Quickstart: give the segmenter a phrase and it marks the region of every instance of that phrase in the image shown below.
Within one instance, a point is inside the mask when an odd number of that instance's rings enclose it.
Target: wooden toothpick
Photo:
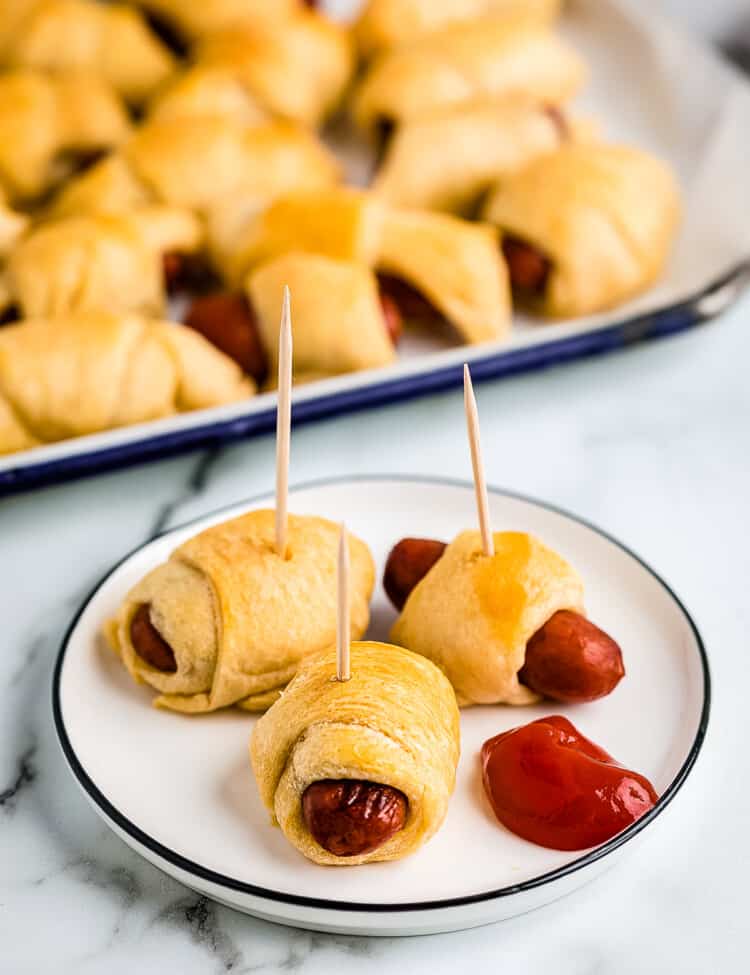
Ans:
[[[292,338],[289,287],[284,286],[279,338],[276,448],[276,498],[275,521],[276,552],[282,558],[286,557],[288,533],[288,483],[290,444],[292,369]]]
[[[489,557],[494,555],[494,542],[489,517],[487,492],[482,459],[478,413],[468,364],[464,364],[464,401],[472,463],[478,516],[484,555]]]
[[[351,678],[350,663],[350,642],[351,638],[350,619],[349,584],[349,555],[346,526],[342,522],[339,543],[337,568],[338,590],[337,613],[337,672],[336,677],[338,681],[347,681]]]

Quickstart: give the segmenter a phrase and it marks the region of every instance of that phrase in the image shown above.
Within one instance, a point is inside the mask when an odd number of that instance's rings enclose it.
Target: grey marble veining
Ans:
[[[369,940],[295,931],[237,914],[178,885],[134,854],[95,816],[65,768],[51,722],[50,681],[56,653],[69,620],[97,579],[126,552],[164,528],[273,487],[273,442],[269,437],[6,500],[0,503],[2,553],[0,695],[0,973],[82,973],[331,972],[404,972],[504,971],[569,975],[743,970],[749,859],[746,820],[750,799],[743,752],[747,704],[750,558],[750,392],[746,364],[750,356],[750,297],[722,320],[684,336],[538,374],[477,386],[488,480],[556,502],[602,525],[634,547],[668,578],[698,618],[711,654],[715,693],[712,723],[705,753],[661,829],[613,871],[566,900],[524,917],[480,930],[417,939]],[[408,472],[470,476],[459,392],[299,428],[293,436],[292,482],[351,472]]]

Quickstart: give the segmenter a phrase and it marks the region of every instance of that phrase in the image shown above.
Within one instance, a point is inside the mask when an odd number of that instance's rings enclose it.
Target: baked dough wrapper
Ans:
[[[411,593],[389,636],[394,642],[429,658],[444,672],[453,685],[460,706],[491,704],[527,705],[541,698],[518,681],[517,674],[524,664],[527,641],[560,609],[583,614],[583,584],[577,572],[560,556],[531,535],[519,532],[495,532],[495,555],[489,558],[483,555],[480,533],[469,530],[458,535]]]
[[[609,308],[647,288],[660,276],[666,263],[677,228],[681,211],[678,186],[667,164],[637,149],[593,143],[570,144],[531,163],[528,167],[502,181],[487,201],[483,216],[507,233],[533,244],[552,262],[543,295],[525,299],[533,311],[555,317],[578,316]]]
[[[134,679],[159,691],[154,705],[188,714],[199,714],[234,705],[253,711],[266,709],[292,677],[303,657],[329,645],[336,633],[336,573],[339,526],[319,517],[289,515],[288,557],[280,558],[275,551],[275,516],[272,510],[257,510],[209,528],[180,545],[163,564],[154,569],[131,590],[114,618],[107,622],[104,633]],[[365,632],[369,621],[369,601],[374,583],[374,564],[366,544],[350,533],[351,632],[355,638]],[[152,667],[138,656],[129,637],[132,618],[142,604],[150,604],[151,621],[173,650],[177,665],[176,673],[165,673]]]
[[[582,86],[585,76],[583,63],[561,38],[549,30],[543,29],[534,17],[519,17],[509,20],[500,16],[481,19],[449,26],[389,52],[376,59],[355,92],[353,107],[355,118],[363,129],[374,132],[382,122],[394,123],[485,98],[496,98],[513,95],[530,96],[546,103],[557,105],[569,100]]]
[[[287,690],[254,727],[250,745],[251,762],[262,801],[291,844],[314,863],[341,866],[399,859],[414,852],[441,827],[454,786],[460,747],[459,717],[453,690],[441,671],[424,658],[400,648],[372,641],[351,644],[351,680],[336,682],[336,655],[334,646],[305,658]],[[400,790],[409,799],[405,827],[370,853],[347,857],[334,856],[318,844],[307,830],[302,811],[302,795],[311,783],[328,778],[371,781]]]
[[[176,68],[176,62],[171,53],[149,29],[140,13],[123,4],[104,4],[90,0],[0,0],[0,58],[3,64],[12,67],[26,67],[53,73],[84,72],[98,77],[131,103],[140,103],[165,81]]]
[[[521,12],[542,22],[553,20],[559,12],[560,0],[368,0],[355,23],[354,30],[359,49],[365,57],[370,57],[377,52],[412,41],[436,30],[489,15],[515,17]]]
[[[30,320],[0,328],[0,454],[188,411],[243,400],[256,390],[252,381],[243,376],[238,366],[191,329],[172,323],[101,313],[51,319]]]
[[[0,75],[0,184],[11,201],[34,201],[57,184],[74,169],[73,155],[111,149],[125,139],[131,128],[125,108],[111,88],[95,77],[76,75],[54,77],[30,70],[17,70]]]
[[[399,126],[391,139],[373,185],[373,192],[392,205],[411,208],[433,209],[460,214],[472,208],[485,190],[540,155],[555,150],[567,136],[566,120],[558,120],[548,108],[533,99],[516,97],[498,100],[483,101],[406,121]]]
[[[148,105],[148,121],[175,118],[188,118],[196,116],[224,116],[248,124],[260,124],[269,120],[268,113],[257,98],[234,72],[224,68],[195,65],[182,72],[169,84],[160,90]]]
[[[162,257],[165,252],[193,253],[202,242],[202,226],[191,211],[163,206],[148,206],[127,214],[104,214],[69,218],[35,227],[14,249],[7,265],[4,304],[17,303],[26,318],[43,318],[97,310],[119,313],[135,312],[146,315],[162,316],[166,302]]]
[[[361,263],[395,276],[418,289],[470,344],[502,338],[510,328],[510,296],[506,268],[500,252],[498,235],[490,225],[476,224],[448,215],[389,207],[373,194],[345,187],[316,192],[297,192],[284,195],[262,211],[243,215],[220,206],[209,217],[209,248],[229,281],[242,281],[249,268],[292,250],[321,254],[335,259]]]
[[[223,114],[190,116],[176,115],[152,120],[141,127],[116,155],[103,161],[66,186],[54,202],[49,214],[55,217],[85,213],[126,211],[143,204],[156,202],[203,211],[224,198],[260,206],[282,193],[295,189],[321,189],[335,184],[340,176],[340,165],[314,134],[292,123],[279,121],[253,125]]]
[[[260,336],[268,359],[270,375],[275,376],[278,370],[279,311],[285,285],[290,287],[292,301],[295,369],[302,375],[318,374],[331,375],[388,365],[395,361],[395,352],[387,330],[378,294],[377,282],[372,272],[362,265],[309,254],[291,252],[262,265],[248,276],[245,289],[257,319]]]
[[[188,40],[194,40],[216,30],[249,22],[253,23],[268,20],[281,20],[299,11],[302,6],[302,0],[200,0],[139,0],[139,6],[162,18],[175,28]]]
[[[243,26],[236,26],[209,34],[196,46],[195,57],[200,66],[226,70],[240,80],[269,114],[299,122],[305,125],[316,126],[339,104],[354,69],[354,52],[350,34],[345,28],[312,11],[304,10],[284,20],[274,18]]]

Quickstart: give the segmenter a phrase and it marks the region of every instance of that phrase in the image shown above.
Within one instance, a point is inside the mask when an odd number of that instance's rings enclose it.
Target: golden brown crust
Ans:
[[[354,69],[353,46],[347,29],[307,9],[285,19],[268,19],[248,25],[235,26],[206,36],[197,47],[195,54],[198,64],[205,67],[224,70],[235,76],[270,114],[312,126],[318,125],[339,103]]]
[[[312,191],[302,190],[283,194],[266,208],[247,207],[245,212],[230,200],[210,212],[208,223],[209,245],[216,261],[229,281],[241,283],[248,272],[264,262],[292,251],[320,254],[332,258],[371,265],[375,263],[381,234],[382,208],[378,200],[367,192],[349,187],[334,187]]]
[[[471,210],[482,193],[492,184],[521,168],[536,157],[557,148],[564,137],[560,126],[545,106],[531,98],[515,98],[483,101],[407,121],[398,127],[389,144],[385,158],[373,185],[374,192],[391,205],[438,210],[459,214]]]
[[[224,68],[195,65],[185,70],[169,84],[163,87],[148,104],[148,120],[175,118],[188,118],[194,116],[226,116],[247,124],[259,124],[268,120],[268,114],[256,97],[236,74]]]
[[[243,376],[235,364],[192,331],[176,324],[101,313],[93,313],[61,318],[30,320],[0,329],[0,403],[2,411],[0,453],[10,452],[38,442],[50,442],[170,415],[176,412],[241,400],[255,391],[252,383]],[[200,371],[195,376],[187,369]]]
[[[209,221],[210,245],[216,262],[230,280],[242,279],[242,275],[257,264],[293,250],[361,263],[404,279],[409,284],[421,291],[467,342],[475,343],[504,337],[510,324],[510,303],[506,270],[500,255],[498,236],[493,228],[440,214],[387,207],[376,195],[344,186],[317,193],[293,193],[280,197],[269,208],[238,217],[235,209],[215,210]]]
[[[523,94],[551,104],[560,104],[574,95],[582,84],[585,72],[581,60],[556,34],[541,28],[535,18],[521,17],[513,19],[487,17],[482,19],[449,26],[385,54],[374,62],[355,94],[354,115],[361,127],[371,131],[383,121],[398,122],[480,99]]]
[[[520,12],[530,17],[536,17],[543,23],[552,20],[559,12],[560,0],[367,0],[355,25],[355,34],[360,51],[366,57],[395,46],[413,41],[436,30],[488,15],[514,17]]]
[[[583,587],[580,577],[563,558],[530,535],[518,532],[495,532],[495,556],[483,556],[479,532],[469,531],[459,534],[409,596],[403,610],[392,629],[391,640],[429,658],[447,675],[455,690],[460,705],[503,703],[516,705],[534,703],[539,697],[519,683],[517,675],[524,663],[526,642],[559,609],[583,612]]]
[[[141,128],[123,149],[124,156],[139,180],[148,186],[157,199],[178,206],[202,209],[223,196],[229,199],[239,196],[251,197],[261,203],[293,188],[322,188],[338,180],[339,165],[313,134],[292,124],[280,121],[257,125],[247,125],[226,116],[199,116],[188,118],[172,118],[151,122]]]
[[[290,680],[303,656],[327,646],[336,635],[336,559],[339,529],[334,523],[317,517],[289,516],[289,554],[285,560],[275,554],[275,512],[264,510],[251,512],[210,528],[184,543],[134,587],[106,629],[108,639],[133,677],[161,692],[155,705],[187,713],[201,713],[236,704],[252,710],[271,703],[276,693]],[[130,625],[135,613],[142,604],[150,604],[152,623],[173,650],[177,663],[176,673],[160,673],[138,657],[131,640]],[[352,635],[361,636],[369,621],[369,600],[374,582],[374,566],[367,545],[350,533]]]
[[[128,213],[135,209],[158,202],[154,193],[138,177],[126,160],[118,151],[94,165],[84,173],[70,180],[57,194],[46,209],[44,216],[54,219],[92,214],[115,214]]]
[[[301,0],[240,0],[186,0],[140,0],[140,6],[158,15],[176,28],[188,39],[200,38],[210,32],[243,23],[270,20],[279,20],[298,11],[302,5]]]
[[[130,131],[126,111],[111,89],[98,79],[80,75],[53,77],[29,70],[17,70],[0,76],[0,182],[11,200],[34,200],[62,180],[74,165],[66,156],[108,149],[122,141]]]
[[[31,219],[25,214],[18,212],[8,205],[5,194],[0,185],[0,258],[5,258],[28,228]],[[6,302],[5,294],[0,301],[0,309]],[[0,291],[5,292],[6,286],[4,282],[0,287]]]
[[[387,331],[379,299],[376,279],[372,272],[362,265],[310,254],[291,252],[262,265],[248,276],[246,287],[248,298],[256,315],[261,338],[269,361],[271,376],[276,374],[278,361],[279,310],[281,306],[284,286],[288,285],[292,295],[293,335],[295,368],[301,372],[331,375],[387,365],[395,361],[395,353]]]
[[[73,217],[37,227],[13,250],[7,269],[8,297],[20,307],[26,318],[43,318],[97,310],[115,313],[135,312],[158,316],[164,312],[165,299],[162,259],[163,251],[193,252],[200,245],[202,233],[199,221],[188,211],[156,206],[138,210],[129,214]]]
[[[444,214],[387,208],[383,221],[377,264],[378,269],[402,279],[422,293],[456,330],[465,342],[474,344],[501,339],[507,335],[511,324],[510,294],[506,269],[500,255],[498,238],[492,226],[474,223]]]
[[[7,65],[51,72],[85,72],[97,77],[114,88],[126,100],[138,103],[148,97],[175,69],[175,60],[169,51],[147,27],[140,13],[126,6],[118,4],[103,4],[89,0],[34,0],[23,5],[26,9],[2,45],[2,59]],[[18,0],[0,2],[0,16],[4,17],[6,6],[17,6]]]
[[[617,304],[648,287],[662,273],[678,223],[680,208],[679,193],[673,174],[664,163],[637,149],[593,143],[568,145],[537,160],[502,182],[488,200],[484,215],[505,233],[529,242],[551,261],[552,266],[543,296],[530,303],[534,310],[552,316],[576,316],[602,310]]]
[[[307,657],[283,695],[254,727],[250,747],[252,766],[263,802],[289,841],[305,856],[318,864],[347,865],[398,859],[412,853],[441,827],[454,786],[460,745],[458,713],[452,688],[441,672],[428,661],[401,648],[379,643],[365,642],[351,645],[351,681],[335,681],[335,648],[329,648]],[[325,779],[353,779],[373,782],[400,790],[409,801],[405,827],[373,851],[355,856],[339,857],[328,852],[313,839],[303,819],[301,799],[308,784]]]

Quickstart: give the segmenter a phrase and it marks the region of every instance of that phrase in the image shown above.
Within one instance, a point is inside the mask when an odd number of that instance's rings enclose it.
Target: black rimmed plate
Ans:
[[[700,636],[686,609],[656,573],[620,543],[571,515],[526,498],[491,489],[490,510],[494,527],[531,531],[570,560],[584,577],[588,613],[621,644],[628,674],[610,697],[590,705],[566,706],[546,703],[532,708],[482,707],[462,711],[462,753],[456,789],[444,826],[422,850],[401,862],[335,870],[306,862],[270,824],[259,799],[248,760],[247,744],[255,718],[234,710],[194,719],[152,709],[152,692],[134,685],[99,635],[103,621],[114,611],[130,587],[186,538],[213,523],[273,501],[267,497],[226,509],[167,533],[135,551],[106,576],[83,605],[64,640],[54,676],[53,703],[57,731],[71,771],[95,809],[122,839],[154,864],[187,885],[237,909],[286,924],[331,931],[377,935],[399,935],[456,930],[514,916],[558,898],[586,882],[634,848],[636,836],[661,824],[661,813],[677,792],[696,759],[705,733],[709,704],[709,669]],[[566,853],[547,850],[521,840],[497,824],[482,794],[477,757],[482,741],[500,731],[548,713],[562,713],[621,762],[649,776],[662,798],[653,811],[624,833],[590,852]],[[380,568],[391,544],[404,535],[449,538],[475,521],[473,488],[468,484],[394,477],[318,481],[292,491],[290,509],[345,520],[349,529],[367,541]],[[374,597],[371,636],[385,640],[394,615],[379,587]]]

